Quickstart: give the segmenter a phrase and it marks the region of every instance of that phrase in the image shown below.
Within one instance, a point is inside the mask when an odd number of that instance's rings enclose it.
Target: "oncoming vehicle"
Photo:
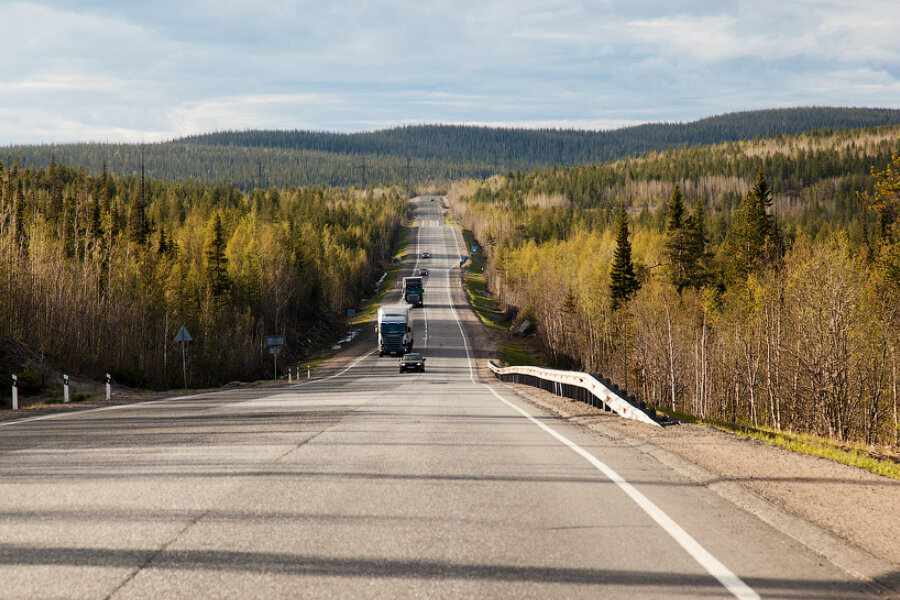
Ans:
[[[403,277],[404,299],[406,302],[415,306],[423,306],[424,300],[424,291],[422,279],[421,277]]]
[[[428,276],[429,274],[428,270],[424,268],[423,268],[419,270],[419,275],[422,276]]]
[[[408,307],[384,307],[378,309],[377,318],[375,329],[378,336],[378,344],[379,356],[386,354],[401,355],[412,350],[414,341],[412,326],[410,319]]]
[[[426,371],[424,363],[426,359],[421,354],[415,353],[405,353],[399,361],[399,372],[402,373],[410,370],[422,372]]]
[[[422,258],[427,259],[428,259],[431,257],[430,252],[426,251],[422,253]]]

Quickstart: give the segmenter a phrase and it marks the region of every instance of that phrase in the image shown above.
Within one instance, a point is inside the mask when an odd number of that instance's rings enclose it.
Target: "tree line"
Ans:
[[[835,154],[846,158],[847,175],[837,166],[803,183],[797,193],[801,199],[828,184],[835,191],[853,180],[860,153],[871,161],[868,174],[856,189],[832,195],[831,201],[786,203],[784,191],[794,174],[776,169],[770,174],[761,160],[755,173],[726,172],[706,180],[708,189],[697,184],[706,176],[700,167],[694,180],[682,175],[663,182],[655,179],[630,179],[630,190],[669,190],[665,198],[623,193],[614,180],[585,196],[568,193],[565,183],[549,189],[547,181],[584,178],[584,169],[560,169],[456,185],[449,194],[453,209],[482,242],[487,256],[486,276],[498,299],[538,324],[539,340],[550,362],[559,366],[603,373],[654,405],[708,419],[824,435],[835,439],[897,446],[900,432],[900,162],[895,138],[891,157],[879,143],[865,144],[860,135],[853,152]],[[820,150],[809,152],[808,138],[782,140],[783,161],[795,160],[801,149],[813,161]],[[764,155],[772,140],[741,144],[748,165]],[[665,166],[672,154],[644,159],[665,164],[638,165],[650,174]],[[833,138],[814,145],[823,150],[848,143]],[[743,188],[736,202],[732,200],[736,180]]]
[[[405,206],[405,196],[395,189],[361,194],[321,186],[257,189],[247,194],[227,184],[166,183],[137,175],[117,176],[102,168],[98,175],[57,163],[54,156],[47,168],[22,167],[16,159],[0,166],[0,331],[75,373],[99,375],[108,370],[122,383],[162,388],[181,386],[181,348],[172,340],[181,324],[193,335],[189,365],[190,385],[208,385],[263,375],[271,363],[263,342],[265,334],[287,334],[291,352],[301,354],[310,343],[310,333],[371,293],[396,236]]]
[[[256,187],[326,185],[364,188],[393,185],[442,183],[463,178],[486,178],[496,174],[563,166],[590,165],[678,148],[687,154],[694,147],[764,137],[775,141],[784,136],[812,130],[824,135],[851,128],[897,126],[900,122],[900,110],[885,109],[810,107],[731,113],[689,123],[656,123],[605,131],[546,129],[535,130],[454,125],[415,125],[354,134],[306,131],[231,131],[192,136],[148,145],[83,143],[0,148],[0,156],[19,156],[23,165],[47,168],[53,154],[59,162],[99,174],[104,160],[112,172],[137,175],[143,151],[148,175],[155,179],[170,182],[192,179],[211,186],[228,177],[232,185],[246,192]],[[720,174],[731,170],[726,161],[713,156]],[[807,176],[794,165],[784,167],[801,177]],[[824,165],[824,157],[812,164],[801,160],[800,164]],[[665,178],[677,175],[663,172]]]

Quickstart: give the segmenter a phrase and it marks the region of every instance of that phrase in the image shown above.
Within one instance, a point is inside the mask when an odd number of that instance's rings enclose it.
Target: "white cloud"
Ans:
[[[900,106],[897,85],[900,80],[900,14],[893,0],[704,1],[546,0],[334,0],[325,4],[314,0],[213,0],[124,3],[114,0],[44,0],[40,3],[3,2],[0,34],[7,52],[0,66],[0,144],[49,137],[133,139],[136,134],[174,136],[217,129],[263,127],[355,130],[411,122],[487,123],[601,128],[650,120],[684,120],[730,111],[783,105],[816,104]]]
[[[306,93],[304,94],[265,94],[247,95],[210,99],[186,104],[170,110],[167,115],[173,131],[178,135],[186,135],[206,131],[239,130],[251,128],[288,129],[296,127],[291,123],[307,123],[315,120],[308,117],[322,111],[323,106],[332,111],[347,105],[346,99],[334,94]]]

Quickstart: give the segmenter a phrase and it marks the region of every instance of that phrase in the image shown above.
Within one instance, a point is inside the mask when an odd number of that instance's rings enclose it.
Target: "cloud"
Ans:
[[[134,3],[111,0],[44,0],[3,4],[0,37],[11,53],[0,66],[0,144],[49,136],[61,139],[133,138],[137,132],[173,136],[219,129],[263,127],[354,130],[410,122],[498,123],[531,126],[558,124],[606,128],[609,124],[692,119],[730,111],[800,104],[899,106],[900,14],[889,0],[810,0],[634,1],[614,0],[405,0],[261,1],[210,0]]]
[[[309,118],[310,114],[315,115],[326,105],[332,112],[342,106],[347,106],[346,99],[336,94],[307,93],[297,94],[264,94],[246,95],[209,99],[180,106],[168,111],[167,118],[176,134],[185,135],[205,131],[238,130],[251,128],[286,129],[294,128],[291,123],[306,123],[314,120]]]

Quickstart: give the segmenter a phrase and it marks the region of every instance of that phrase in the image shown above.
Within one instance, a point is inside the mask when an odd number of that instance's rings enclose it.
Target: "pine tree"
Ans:
[[[885,169],[880,171],[872,168],[871,172],[876,181],[874,192],[871,196],[867,191],[859,195],[865,204],[877,215],[879,238],[882,243],[892,243],[896,237],[900,237],[900,232],[895,231],[894,225],[900,220],[900,154],[894,153],[891,162]]]
[[[55,153],[52,153],[48,176],[49,177],[50,193],[48,212],[48,218],[51,223],[56,224],[60,218],[63,208],[62,186],[60,181],[59,170],[56,164]]]
[[[571,287],[569,287],[563,304],[562,311],[565,315],[571,316],[575,314],[577,309],[577,302],[573,291]]]
[[[676,183],[670,198],[667,204],[667,221],[666,228],[667,232],[675,231],[682,228],[684,220],[684,209],[683,196],[680,190],[680,185]]]
[[[218,211],[214,217],[206,247],[207,277],[211,293],[214,298],[221,298],[229,286],[227,271],[227,258],[225,254],[226,244],[224,228]]]
[[[626,301],[640,288],[640,284],[635,273],[632,261],[631,246],[629,239],[629,218],[623,203],[620,207],[616,221],[616,247],[613,260],[610,269],[610,291],[614,309]]]
[[[135,244],[143,244],[146,240],[148,229],[145,212],[144,185],[144,177],[143,148],[141,151],[141,178],[139,192],[132,202],[130,207],[128,224],[129,228],[129,237]]]
[[[686,280],[688,284],[698,289],[706,283],[708,278],[707,273],[706,261],[708,257],[706,245],[708,241],[706,232],[705,213],[702,199],[698,199],[694,209],[685,226],[687,238]]]
[[[14,195],[13,199],[14,205],[13,211],[15,222],[14,226],[15,238],[17,242],[23,241],[24,235],[24,227],[25,215],[24,217],[25,204],[23,186],[21,180],[16,182]]]
[[[773,219],[766,211],[772,203],[771,194],[766,177],[760,169],[754,185],[744,197],[736,212],[733,223],[727,234],[723,248],[723,253],[726,259],[725,272],[726,281],[730,283],[746,280],[748,275],[775,264],[781,257],[783,250],[779,232]]]
[[[667,206],[666,236],[663,249],[664,260],[668,268],[671,281],[680,291],[690,283],[690,274],[693,270],[691,253],[692,235],[690,228],[690,219],[685,219],[683,197],[678,184],[676,183]]]
[[[110,195],[109,182],[107,168],[107,163],[105,159],[102,160],[102,171],[100,179],[100,194],[99,196],[100,208],[103,214],[108,214],[110,211]]]

